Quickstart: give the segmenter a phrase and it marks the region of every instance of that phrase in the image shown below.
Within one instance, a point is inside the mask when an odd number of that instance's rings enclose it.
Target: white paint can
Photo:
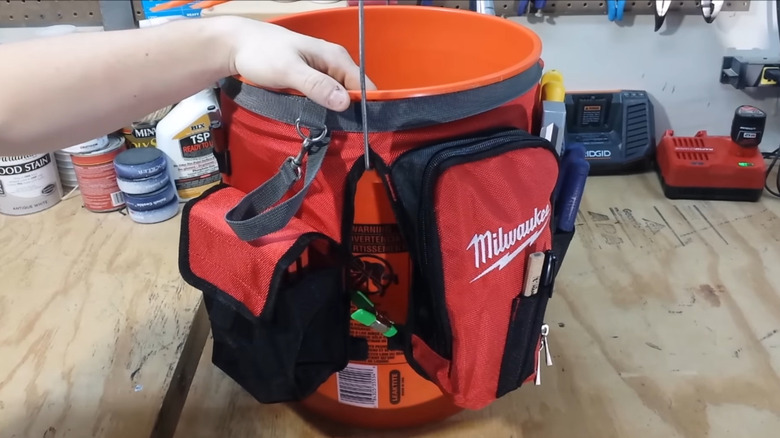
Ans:
[[[24,215],[40,212],[57,204],[62,198],[62,190],[53,154],[47,154],[0,157],[0,214],[13,215]]]
[[[72,146],[63,149],[62,151],[69,154],[85,154],[97,151],[103,149],[107,147],[109,143],[109,139],[107,135],[94,139]]]

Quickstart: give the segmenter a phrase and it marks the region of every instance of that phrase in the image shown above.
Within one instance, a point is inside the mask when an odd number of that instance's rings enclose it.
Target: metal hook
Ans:
[[[301,166],[302,166],[304,157],[318,144],[326,138],[328,132],[327,127],[323,127],[319,134],[314,137],[312,137],[303,133],[300,118],[298,118],[295,123],[295,127],[298,134],[302,139],[302,145],[300,150],[296,157],[291,156],[286,159],[285,163],[289,162],[296,174],[296,181],[302,177],[302,173]],[[308,128],[311,134],[312,129]]]
[[[327,134],[327,127],[323,126],[320,134],[313,138],[308,135],[306,135],[302,132],[301,119],[297,118],[295,123],[295,127],[297,132],[302,139],[306,142],[316,143],[324,139]],[[310,134],[313,129],[309,128]]]

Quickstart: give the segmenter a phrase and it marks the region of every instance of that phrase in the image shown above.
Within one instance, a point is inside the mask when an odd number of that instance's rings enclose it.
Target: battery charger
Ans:
[[[766,167],[763,156],[758,147],[762,138],[766,120],[766,114],[758,108],[748,105],[742,105],[735,112],[730,136],[711,136],[705,131],[699,131],[692,137],[676,137],[671,129],[666,131],[657,148],[657,172],[666,197],[672,199],[699,199],[704,200],[757,201],[762,196],[766,174]]]
[[[589,175],[598,175],[621,174],[650,170],[655,152],[655,130],[653,106],[645,90],[622,90],[620,91],[588,92],[568,92],[565,98],[567,123],[566,127],[565,144],[582,144],[585,148],[585,154],[590,166]]]

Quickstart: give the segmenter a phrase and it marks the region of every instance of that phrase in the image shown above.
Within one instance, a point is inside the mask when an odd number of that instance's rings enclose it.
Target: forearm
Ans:
[[[0,45],[0,155],[13,155],[58,149],[109,133],[211,85],[220,78],[233,74],[231,63],[231,28],[236,22],[229,17],[177,21],[149,29],[75,34],[53,39],[38,39],[15,44]]]

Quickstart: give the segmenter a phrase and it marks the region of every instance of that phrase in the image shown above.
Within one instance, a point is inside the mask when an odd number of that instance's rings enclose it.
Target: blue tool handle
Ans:
[[[423,6],[433,6],[433,0],[421,0],[420,5]]]
[[[616,3],[616,21],[622,21],[624,14],[626,0],[617,0]]]
[[[534,0],[534,6],[537,10],[541,10],[545,7],[546,3],[546,0]]]
[[[518,9],[517,13],[519,17],[523,15],[528,11],[529,1],[530,0],[520,0],[518,4]]]
[[[565,232],[569,232],[574,229],[576,218],[584,191],[585,186],[589,170],[589,164],[585,158],[585,151],[583,145],[571,145],[575,147],[567,147],[567,151],[564,157],[563,179],[560,184],[561,188],[556,200],[556,209],[560,217],[556,228]]]

